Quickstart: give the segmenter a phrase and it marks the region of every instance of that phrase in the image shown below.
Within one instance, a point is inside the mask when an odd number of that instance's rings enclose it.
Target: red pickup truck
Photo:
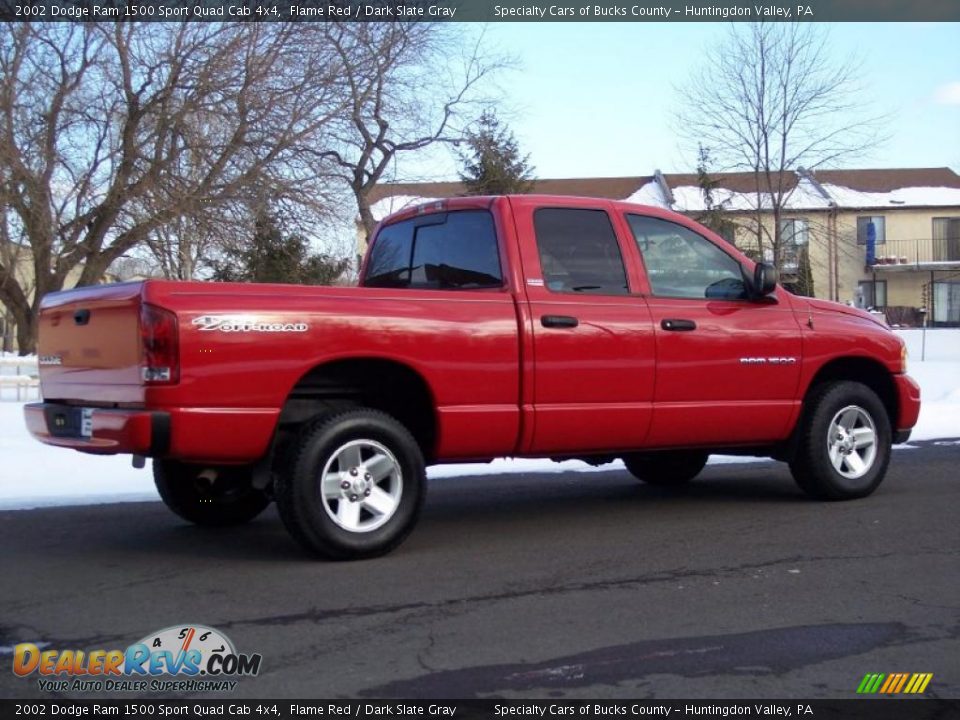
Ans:
[[[867,496],[885,475],[894,441],[905,441],[919,414],[919,388],[906,373],[905,343],[864,311],[791,294],[778,285],[773,267],[753,262],[706,228],[676,213],[619,202],[548,196],[454,198],[405,210],[383,220],[373,238],[356,288],[150,281],[74,289],[44,297],[40,318],[39,361],[44,402],[25,406],[28,429],[42,442],[92,453],[130,453],[139,468],[149,456],[162,500],[179,516],[202,525],[225,525],[249,521],[275,499],[286,528],[307,549],[330,558],[368,557],[390,551],[411,532],[425,498],[425,465],[509,456],[578,458],[597,464],[620,456],[637,479],[660,485],[679,485],[695,477],[713,452],[762,455],[787,462],[800,487],[812,497],[835,500]]]

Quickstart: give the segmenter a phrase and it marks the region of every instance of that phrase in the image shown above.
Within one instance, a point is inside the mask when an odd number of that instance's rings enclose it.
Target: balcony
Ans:
[[[949,237],[947,238],[933,238],[898,240],[889,239],[884,243],[877,244],[875,262],[869,267],[873,271],[931,270],[950,269],[960,269],[960,237]]]

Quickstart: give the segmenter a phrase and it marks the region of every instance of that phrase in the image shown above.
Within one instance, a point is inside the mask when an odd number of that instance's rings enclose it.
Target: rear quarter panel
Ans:
[[[145,289],[147,301],[177,311],[180,331],[181,381],[177,386],[147,388],[147,403],[151,408],[188,407],[201,414],[204,408],[260,409],[269,414],[274,425],[287,396],[303,376],[319,365],[348,358],[380,358],[402,363],[421,375],[431,391],[438,415],[439,435],[438,456],[473,457],[507,452],[515,446],[518,432],[519,350],[517,316],[512,295],[506,290],[463,292],[192,283],[150,282]],[[197,322],[201,317],[248,317],[260,322],[298,323],[307,326],[303,332],[274,332],[202,330],[210,321]]]

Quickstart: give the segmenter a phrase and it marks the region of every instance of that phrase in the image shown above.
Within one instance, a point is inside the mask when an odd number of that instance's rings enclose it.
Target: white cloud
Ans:
[[[955,81],[939,86],[934,93],[934,99],[936,103],[944,105],[960,105],[960,81]]]

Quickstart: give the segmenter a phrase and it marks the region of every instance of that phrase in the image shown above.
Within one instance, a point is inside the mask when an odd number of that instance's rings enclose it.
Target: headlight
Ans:
[[[900,373],[907,373],[908,357],[908,350],[905,342],[901,341],[902,345],[901,352],[901,360]]]

